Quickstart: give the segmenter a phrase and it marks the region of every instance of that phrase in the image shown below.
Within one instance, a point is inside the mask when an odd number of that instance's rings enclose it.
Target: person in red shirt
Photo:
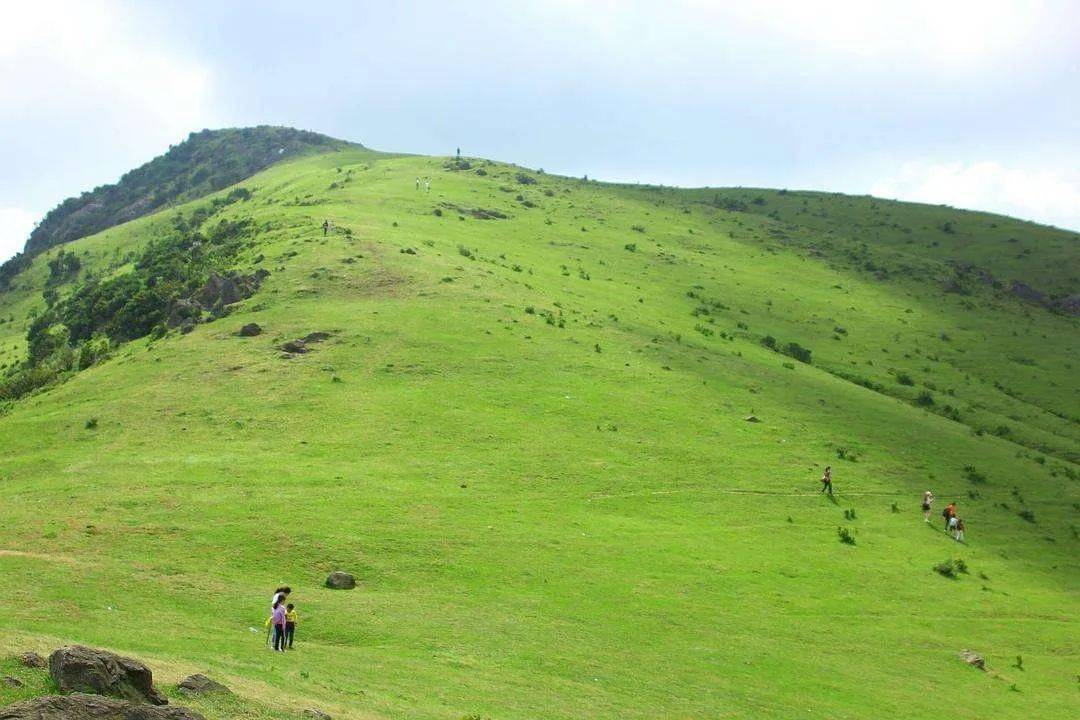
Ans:
[[[945,508],[942,513],[945,521],[945,531],[949,532],[950,528],[950,524],[953,518],[956,517],[956,508],[954,502],[950,502]]]

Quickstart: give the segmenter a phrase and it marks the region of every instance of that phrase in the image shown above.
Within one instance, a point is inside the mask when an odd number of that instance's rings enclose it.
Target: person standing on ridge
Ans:
[[[420,187],[421,182],[419,177],[417,177],[415,183],[415,188],[417,191],[421,188]]]
[[[328,233],[329,227],[329,223],[328,219],[324,219],[324,223],[322,225],[323,232],[325,237]]]
[[[425,190],[426,192],[430,192],[430,190],[431,184],[429,179],[425,179]]]
[[[827,491],[830,496],[833,496],[831,470],[831,466],[827,466],[821,479],[822,486],[821,493],[825,493]]]
[[[924,514],[925,523],[930,523],[931,507],[934,500],[934,495],[929,489],[923,494],[922,507]]]

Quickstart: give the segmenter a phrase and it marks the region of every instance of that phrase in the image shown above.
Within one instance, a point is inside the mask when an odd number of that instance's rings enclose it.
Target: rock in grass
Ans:
[[[315,720],[332,720],[331,716],[320,710],[316,709],[305,709],[302,714],[307,718],[312,718]]]
[[[54,651],[49,659],[49,672],[63,693],[86,692],[117,697],[136,702],[164,705],[168,704],[168,699],[154,687],[151,670],[141,662],[105,651],[81,646],[67,646]]]
[[[757,423],[761,422],[759,418],[752,414],[747,416],[744,419],[745,421],[753,423]]]
[[[17,678],[10,676],[3,676],[0,680],[5,686],[12,688],[18,688],[23,686],[25,684]]]
[[[256,323],[248,323],[239,330],[239,336],[244,337],[252,337],[260,335],[264,330]]]
[[[29,651],[19,655],[19,660],[24,666],[32,668],[46,668],[47,664],[46,660],[36,652]]]
[[[157,707],[131,701],[86,694],[42,696],[0,708],[0,720],[204,720],[203,715],[181,707]]]
[[[960,652],[961,659],[966,663],[981,670],[985,670],[985,659],[980,655],[967,649],[965,649]]]
[[[282,344],[281,349],[287,353],[294,354],[302,354],[308,352],[305,341],[301,339],[295,339]]]
[[[302,338],[305,343],[318,343],[327,340],[332,335],[328,332],[320,331],[312,332]]]
[[[196,696],[205,694],[220,693],[230,693],[229,689],[225,686],[200,673],[198,673],[185,678],[178,683],[178,691],[182,694],[189,696]]]
[[[333,589],[354,589],[356,585],[354,576],[348,573],[340,571],[334,571],[326,578],[326,587]]]

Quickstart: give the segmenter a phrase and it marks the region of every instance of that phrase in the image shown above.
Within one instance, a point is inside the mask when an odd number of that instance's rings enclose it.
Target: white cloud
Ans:
[[[44,117],[51,111],[60,114],[47,119],[50,124],[63,119],[78,121],[104,116],[114,122],[116,130],[173,138],[197,126],[211,111],[211,72],[199,62],[169,47],[138,21],[135,13],[107,0],[81,0],[75,3],[46,0],[29,3],[6,3],[0,31],[0,119]]]
[[[21,208],[0,206],[0,262],[12,256],[21,250],[37,219],[37,215]]]
[[[869,193],[877,196],[996,212],[1070,229],[1080,229],[1080,182],[1061,173],[1045,170],[1034,170],[1006,167],[996,162],[981,162],[924,163],[914,162],[904,164],[894,176],[883,179],[873,184]]]

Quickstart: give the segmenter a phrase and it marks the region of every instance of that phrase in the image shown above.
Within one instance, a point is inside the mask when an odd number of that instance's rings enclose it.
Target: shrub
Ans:
[[[475,258],[472,252],[468,248],[463,245],[458,245],[458,251],[460,255],[474,261]]]
[[[624,249],[630,252],[636,252],[636,244],[634,243],[628,243],[624,245]]]
[[[914,386],[914,380],[908,373],[904,372],[898,372],[896,375],[897,382],[901,385],[910,386]]]
[[[515,176],[515,178],[518,183],[527,185],[536,184],[536,179],[527,174],[522,172],[518,172]]]
[[[443,213],[442,209],[438,208],[435,208],[433,212],[434,215],[438,217],[442,217]]]
[[[98,428],[98,419],[95,417],[93,417],[88,419],[85,423],[85,429],[92,430]]]
[[[845,519],[850,520],[856,520],[856,513],[854,509],[845,509],[844,514]]]
[[[478,168],[476,171],[476,175],[481,176],[485,176],[489,173],[483,168]]]
[[[971,482],[977,484],[985,483],[987,479],[985,475],[977,470],[973,465],[966,465],[964,468],[965,477]]]
[[[933,406],[935,402],[932,394],[927,391],[922,391],[915,400],[915,404],[920,407],[928,407]]]
[[[954,580],[957,576],[957,567],[952,559],[945,561],[938,564],[933,567],[934,571],[943,576]]]
[[[776,350],[777,346],[777,342],[775,338],[770,335],[766,335],[760,341],[763,346],[772,350]]]
[[[631,230],[632,230],[639,233],[645,233],[645,229],[644,225],[636,224],[631,226]]]
[[[803,347],[797,343],[792,342],[787,344],[784,348],[783,353],[801,362],[808,364],[811,362],[811,350]]]
[[[840,526],[837,530],[839,541],[844,544],[855,545],[856,541],[851,531],[848,528]]]
[[[1019,517],[1030,523],[1035,523],[1036,521],[1035,515],[1033,511],[1029,509],[1025,509],[1018,512]]]

